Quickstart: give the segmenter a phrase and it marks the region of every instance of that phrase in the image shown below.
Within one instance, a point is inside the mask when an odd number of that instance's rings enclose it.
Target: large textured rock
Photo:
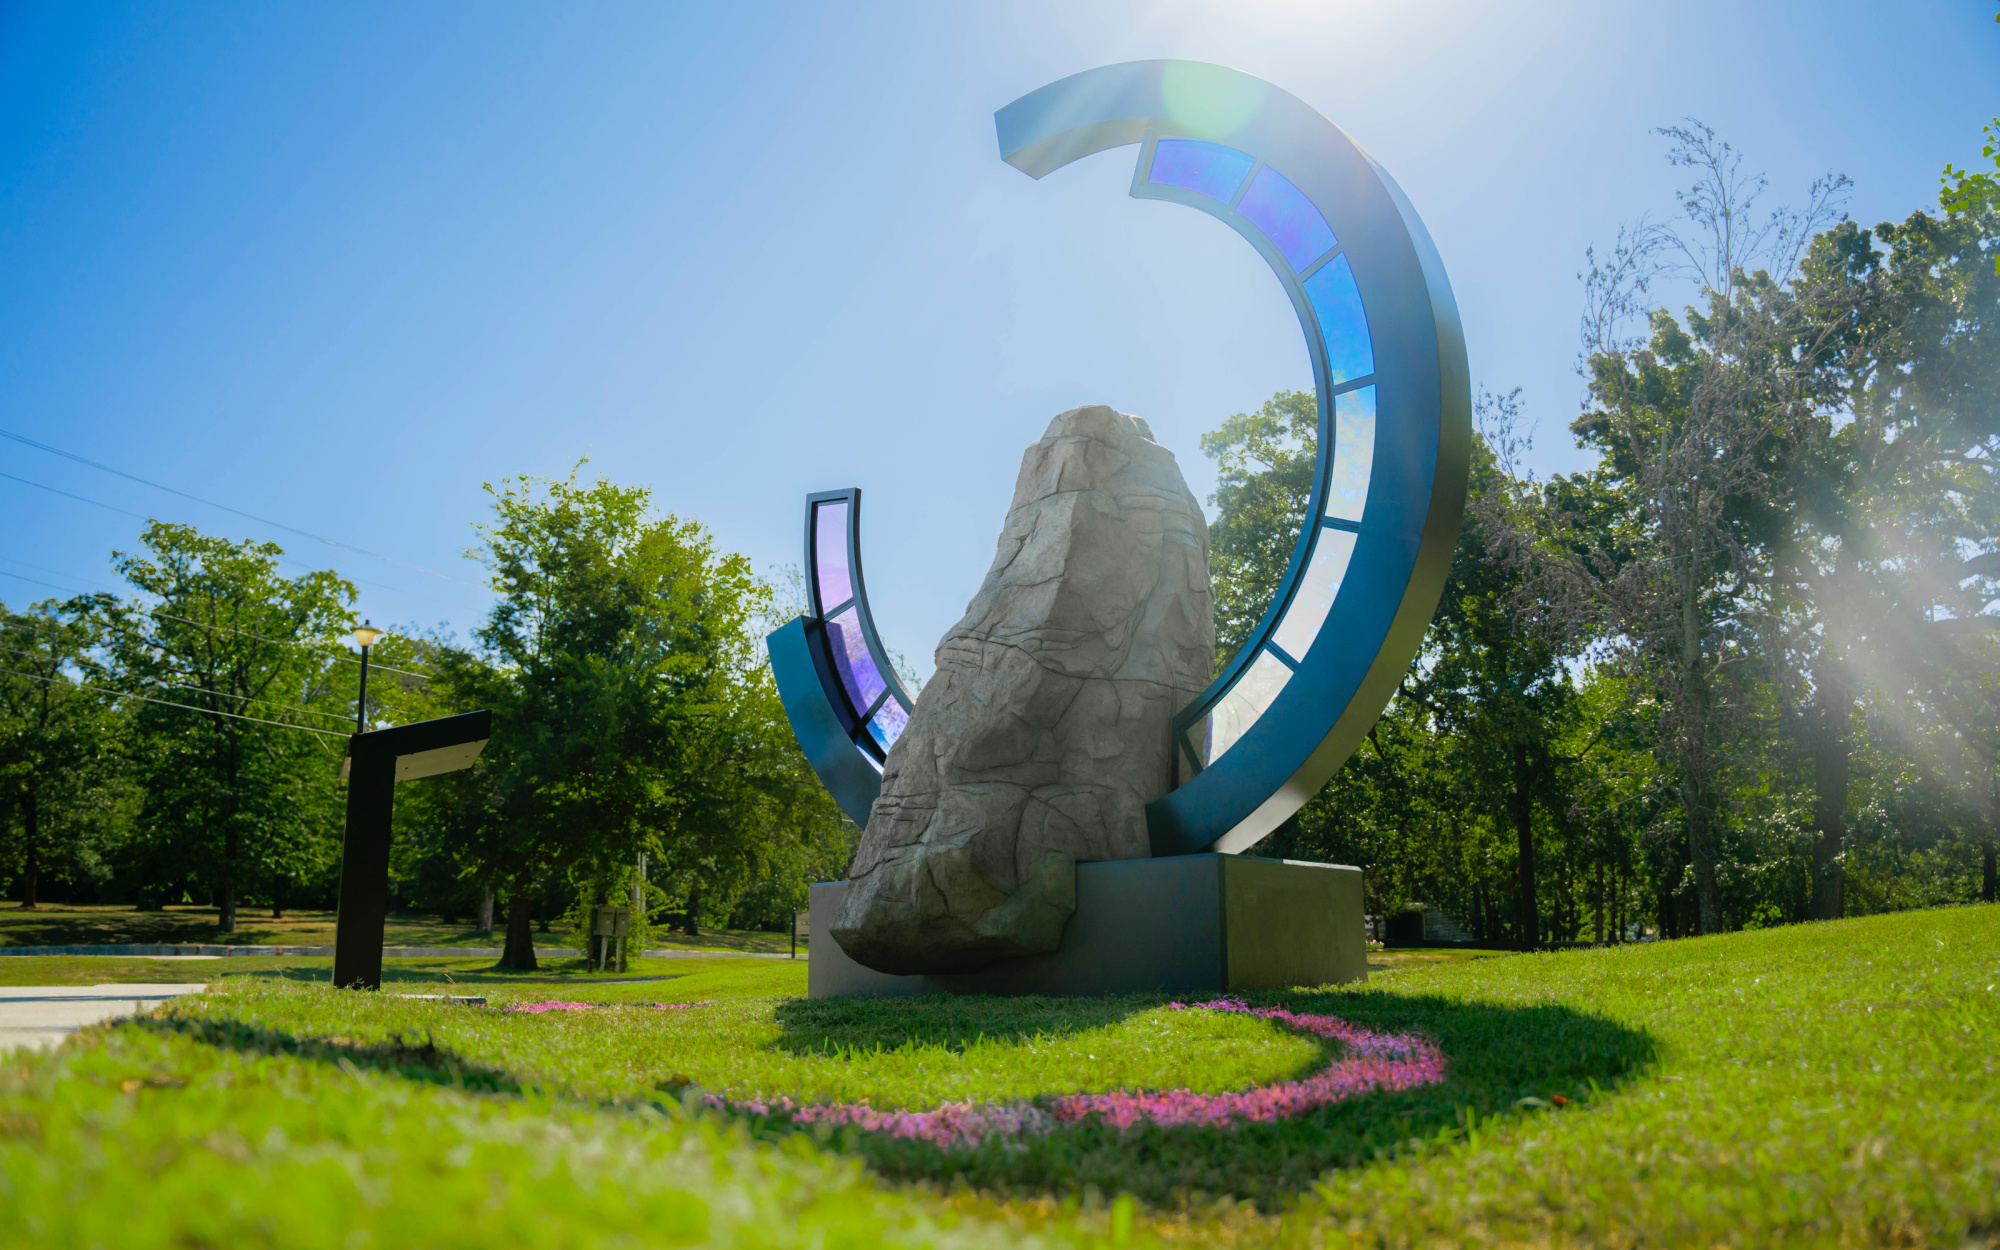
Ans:
[[[934,676],[921,692],[909,724],[887,758],[883,785],[850,874],[853,883],[830,933],[860,963],[890,973],[973,971],[1001,958],[1053,950],[1075,905],[1074,864],[1149,855],[1144,807],[1171,786],[1171,717],[1206,686],[1213,671],[1214,629],[1205,522],[1172,457],[1139,419],[1095,405],[1062,413],[1025,454],[994,562],[966,614],[940,641]]]

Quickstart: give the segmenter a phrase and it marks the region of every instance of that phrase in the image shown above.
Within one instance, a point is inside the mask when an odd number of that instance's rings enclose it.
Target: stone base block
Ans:
[[[1367,971],[1361,872],[1353,867],[1215,854],[1198,855],[1086,863],[1076,866],[1077,908],[1065,927],[1060,947],[1050,954],[1007,960],[973,974],[887,975],[854,962],[833,939],[829,930],[850,883],[817,883],[810,890],[809,997],[965,994],[1074,996],[1158,992],[1180,994],[1277,989],[1364,980]]]

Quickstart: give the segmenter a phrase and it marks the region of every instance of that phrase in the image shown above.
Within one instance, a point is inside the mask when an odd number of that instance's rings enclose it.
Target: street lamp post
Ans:
[[[361,626],[357,627],[351,632],[361,648],[361,667],[359,691],[357,701],[356,734],[366,732],[365,705],[370,648],[385,631],[376,629],[367,621]]]

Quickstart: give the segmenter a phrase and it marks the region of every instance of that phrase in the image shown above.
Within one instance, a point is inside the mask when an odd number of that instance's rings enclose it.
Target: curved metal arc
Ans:
[[[1176,720],[1177,735],[1218,701],[1264,649],[1293,599],[1325,520],[1324,500],[1334,448],[1334,389],[1316,316],[1308,316],[1293,271],[1234,208],[1259,163],[1272,165],[1319,211],[1346,253],[1368,324],[1375,375],[1340,388],[1377,387],[1370,484],[1345,575],[1316,636],[1266,710],[1221,757],[1147,809],[1155,854],[1247,849],[1318,791],[1374,722],[1419,647],[1444,581],[1456,536],[1470,449],[1469,384],[1456,308],[1433,245],[1399,188],[1339,129],[1294,96],[1248,75],[1200,63],[1155,61],[1111,66],[1072,76],[1023,97],[995,114],[1002,158],[1036,178],[1107,147],[1144,143],[1134,193],[1182,202],[1216,216],[1257,246],[1294,300],[1314,362],[1321,439],[1311,509],[1278,594],[1234,664]],[[1168,193],[1144,180],[1158,141],[1170,135],[1223,143],[1254,161],[1229,203]]]
[[[899,679],[876,630],[867,596],[860,551],[860,488],[810,493],[805,504],[804,539],[808,611],[768,637],[773,673],[790,723],[811,766],[848,816],[864,827],[881,783],[881,768],[887,753],[869,732],[868,724],[892,698],[907,715],[914,705]],[[885,688],[864,708],[844,685],[828,628],[830,619],[853,610],[865,649]],[[840,540],[847,559],[848,595],[838,603],[824,603],[817,531],[824,505],[845,505],[845,531]]]

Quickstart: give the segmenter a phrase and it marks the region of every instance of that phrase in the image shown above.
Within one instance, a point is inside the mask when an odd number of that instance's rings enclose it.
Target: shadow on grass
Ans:
[[[401,1078],[482,1093],[520,1094],[523,1084],[510,1072],[465,1058],[437,1045],[428,1035],[419,1043],[398,1034],[383,1042],[364,1043],[344,1038],[306,1038],[228,1018],[201,1018],[169,1015],[142,1017],[124,1022],[126,1026],[249,1054],[277,1056],[322,1062],[347,1069],[379,1071]]]
[[[1367,1095],[1282,1122],[1239,1122],[1230,1128],[1143,1126],[1122,1131],[1092,1119],[1039,1136],[989,1141],[976,1148],[947,1149],[882,1134],[843,1134],[842,1144],[882,1175],[907,1180],[966,1183],[999,1192],[1130,1192],[1155,1205],[1232,1196],[1272,1210],[1288,1205],[1328,1171],[1463,1137],[1466,1126],[1578,1108],[1653,1063],[1658,1049],[1651,1036],[1562,1006],[1506,1007],[1429,997],[1328,990],[1245,996],[1254,1003],[1335,1016],[1375,1031],[1420,1033],[1440,1045],[1452,1065],[1444,1083],[1414,1090]],[[1065,1028],[1097,1027],[1161,1000],[1002,1000],[965,998],[797,1003],[780,1012],[789,1032],[810,1022],[856,1041],[919,1037],[935,1042],[1002,1036],[1009,1021],[1019,1035],[1056,1030],[1055,1012]]]
[[[569,961],[542,960],[542,968],[530,974],[491,965],[481,968],[405,967],[385,966],[382,972],[383,986],[404,985],[447,986],[541,985],[550,986],[604,986],[663,982],[681,978],[685,973],[614,974],[590,972],[584,959]],[[228,974],[243,978],[326,984],[331,982],[331,966],[250,969]]]
[[[1572,1114],[1654,1063],[1658,1045],[1650,1035],[1559,1005],[1507,1007],[1427,996],[1331,989],[1245,996],[1255,1005],[1282,1005],[1301,1012],[1332,1015],[1373,1031],[1424,1034],[1442,1049],[1451,1065],[1444,1083],[1414,1090],[1366,1095],[1281,1122],[1238,1122],[1230,1127],[1112,1128],[1093,1118],[1038,1135],[995,1137],[976,1147],[948,1149],[884,1134],[841,1130],[827,1142],[891,1179],[949,1184],[958,1181],[1002,1194],[1130,1193],[1158,1207],[1234,1196],[1271,1211],[1288,1206],[1326,1172],[1462,1138],[1470,1122],[1483,1130],[1531,1115]],[[772,1045],[795,1054],[920,1044],[962,1048],[977,1039],[1018,1040],[1105,1027],[1166,1001],[1160,996],[1083,999],[940,997],[883,1000],[785,1000],[776,1010],[783,1036]],[[362,1044],[340,1038],[305,1039],[238,1020],[165,1016],[131,1023],[214,1046],[370,1068],[414,1080],[484,1092],[515,1093],[527,1082],[507,1070],[464,1059],[425,1040]],[[742,1116],[746,1128],[766,1137],[794,1131],[786,1118]]]
[[[792,1054],[827,1054],[847,1050],[892,1049],[915,1045],[940,1046],[959,1053],[976,1041],[1023,1042],[1039,1036],[1058,1037],[1117,1024],[1130,1016],[1162,1005],[1168,999],[1154,995],[1065,998],[930,995],[891,999],[844,998],[787,1000],[778,1004],[775,1015],[782,1032],[774,1047]]]

